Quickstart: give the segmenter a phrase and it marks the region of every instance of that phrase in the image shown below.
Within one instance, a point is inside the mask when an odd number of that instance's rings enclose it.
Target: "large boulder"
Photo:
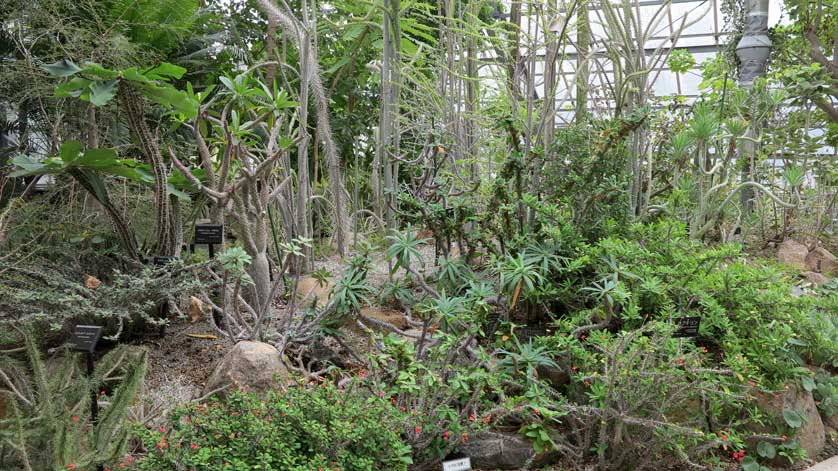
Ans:
[[[777,395],[759,394],[757,398],[757,402],[763,410],[783,421],[783,412],[794,411],[802,415],[804,419],[802,424],[796,431],[794,439],[807,453],[808,457],[813,458],[817,457],[824,448],[826,438],[824,424],[817,409],[812,393],[795,385],[788,385],[782,393]],[[777,457],[779,465],[788,464],[783,458]]]
[[[328,302],[330,293],[334,285],[331,281],[327,280],[322,281],[312,277],[304,277],[299,280],[296,293],[297,301],[302,307],[324,307]]]
[[[818,247],[808,253],[804,260],[806,268],[810,271],[832,275],[838,272],[838,259],[827,250],[822,247]]]
[[[805,269],[806,265],[806,259],[809,253],[808,249],[805,245],[793,240],[789,239],[781,243],[778,249],[777,256],[778,262],[800,269]]]
[[[830,416],[822,417],[825,426],[833,429],[838,430],[838,413],[836,413]]]
[[[803,273],[808,282],[812,283],[812,285],[816,286],[820,286],[829,282],[831,279],[821,273],[811,271]]]
[[[271,345],[265,343],[252,341],[241,341],[234,346],[222,359],[215,368],[204,389],[204,395],[214,392],[222,397],[231,390],[240,389],[257,392],[263,392],[273,389],[283,389],[289,380],[288,370],[282,362],[278,350]]]
[[[523,468],[535,453],[532,444],[522,439],[518,435],[488,431],[483,431],[478,433],[467,442],[460,446],[460,451],[470,458],[472,466],[477,469],[494,469],[511,470]]]

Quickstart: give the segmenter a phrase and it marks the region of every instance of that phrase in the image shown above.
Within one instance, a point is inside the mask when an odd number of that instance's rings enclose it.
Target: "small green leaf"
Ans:
[[[775,458],[776,454],[776,448],[771,443],[762,441],[758,443],[757,448],[757,453],[762,457],[767,459],[771,459]]]
[[[69,77],[83,70],[67,58],[51,64],[47,64],[40,66],[47,72],[54,76],[61,77]]]
[[[803,416],[799,412],[792,410],[784,410],[783,415],[784,419],[789,426],[793,428],[797,428],[801,427],[804,421]]]
[[[104,148],[100,148],[96,149],[87,149],[82,156],[74,161],[73,164],[75,165],[94,168],[102,168],[112,166],[118,164],[118,155],[114,149]]]
[[[742,463],[742,471],[760,471],[760,465],[751,457],[747,457]]]
[[[78,98],[86,90],[87,90],[92,81],[81,77],[74,77],[66,83],[60,85],[55,88],[55,97],[71,97]]]
[[[9,177],[13,178],[36,175],[41,175],[51,173],[51,171],[47,166],[28,155],[21,154],[13,158],[11,162],[14,166],[19,167],[19,170],[14,171],[9,174]]]
[[[147,71],[143,75],[153,80],[161,79],[165,79],[169,77],[179,79],[188,71],[184,68],[167,62],[164,62],[159,65]]]
[[[119,72],[114,70],[107,69],[99,64],[92,62],[86,62],[84,65],[84,69],[80,71],[83,74],[90,75],[104,79],[109,80],[115,79],[119,77]]]
[[[802,377],[801,380],[802,385],[804,389],[808,392],[809,392],[813,391],[816,387],[815,383],[813,379],[809,377]]]
[[[83,144],[79,141],[75,140],[64,141],[59,150],[59,155],[61,159],[64,163],[70,163],[76,160],[81,152],[83,148]]]
[[[116,88],[117,80],[108,80],[106,81],[98,81],[91,83],[89,87],[90,91],[89,101],[96,106],[103,106],[109,102],[116,95]]]

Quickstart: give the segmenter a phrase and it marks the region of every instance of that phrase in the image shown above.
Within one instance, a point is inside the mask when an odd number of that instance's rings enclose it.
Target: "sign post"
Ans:
[[[102,333],[102,327],[89,325],[76,325],[75,329],[70,340],[73,350],[85,352],[87,373],[88,377],[92,377],[94,373],[94,363],[93,354],[95,350]],[[91,390],[91,419],[93,424],[98,423],[98,415],[99,411],[97,394],[95,390]],[[97,471],[102,471],[102,465],[97,465]]]
[[[219,245],[223,243],[224,228],[222,224],[196,224],[195,226],[194,245],[203,244],[208,245],[209,255],[210,259],[215,257],[214,246]]]

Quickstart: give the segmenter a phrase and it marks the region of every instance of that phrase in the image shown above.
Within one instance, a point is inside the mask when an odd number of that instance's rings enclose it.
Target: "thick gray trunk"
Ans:
[[[270,274],[270,266],[266,252],[260,252],[255,255],[249,268],[248,272],[254,283],[255,297],[258,305],[252,305],[255,309],[259,310],[270,302],[270,293],[271,289]]]

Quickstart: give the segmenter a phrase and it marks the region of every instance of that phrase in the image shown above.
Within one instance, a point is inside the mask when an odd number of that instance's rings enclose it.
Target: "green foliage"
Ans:
[[[695,66],[696,62],[695,58],[685,49],[676,49],[671,52],[667,62],[671,70],[674,72],[683,74]]]
[[[418,238],[417,233],[409,228],[403,232],[397,231],[387,237],[390,242],[390,245],[387,250],[387,256],[395,260],[390,273],[394,273],[400,268],[407,270],[416,268],[412,264],[413,260],[424,264],[419,248],[420,246],[428,241]]]
[[[119,81],[127,82],[130,86],[134,86],[147,98],[167,108],[175,110],[188,118],[194,118],[197,113],[198,104],[194,97],[187,93],[176,89],[167,81],[181,78],[186,71],[184,68],[165,62],[157,66],[144,69],[133,67],[120,70],[108,69],[94,62],[86,62],[83,68],[78,66],[68,59],[64,59],[56,63],[44,66],[45,70],[56,77],[74,77],[55,88],[55,96],[60,97],[75,97],[98,106],[103,106],[116,96]]]
[[[252,394],[234,392],[223,402],[215,402],[176,409],[172,415],[170,429],[152,430],[140,428],[139,435],[148,452],[137,464],[136,469],[151,471],[179,470],[186,466],[198,469],[234,470],[253,469],[283,471],[314,471],[337,468],[349,471],[406,470],[411,461],[410,450],[402,441],[397,430],[401,417],[397,410],[376,395],[366,397],[354,389],[343,390],[324,383],[311,388],[293,388],[284,393],[271,392],[262,398]]]
[[[19,155],[12,160],[12,164],[20,169],[11,173],[9,177],[16,177],[51,174],[55,175],[73,170],[86,171],[110,175],[121,176],[133,181],[148,184],[153,183],[153,177],[136,161],[132,159],[119,159],[115,149],[91,149],[83,150],[83,144],[75,140],[63,142],[59,151],[59,155],[42,160],[26,155]],[[107,199],[104,188],[104,183],[94,175],[86,175],[91,181],[91,186],[97,189],[97,198]]]
[[[97,465],[115,463],[127,449],[131,428],[126,421],[129,406],[134,399],[145,375],[147,364],[147,353],[144,349],[128,346],[117,347],[99,360],[92,377],[88,378],[79,367],[80,355],[65,351],[58,361],[47,367],[31,334],[25,335],[26,363],[4,356],[0,370],[4,381],[0,386],[0,391],[8,405],[8,414],[0,424],[0,436],[4,443],[11,445],[12,455],[0,454],[0,466],[4,469],[83,469]],[[97,422],[93,423],[90,412],[91,393],[95,395],[101,406]]]

